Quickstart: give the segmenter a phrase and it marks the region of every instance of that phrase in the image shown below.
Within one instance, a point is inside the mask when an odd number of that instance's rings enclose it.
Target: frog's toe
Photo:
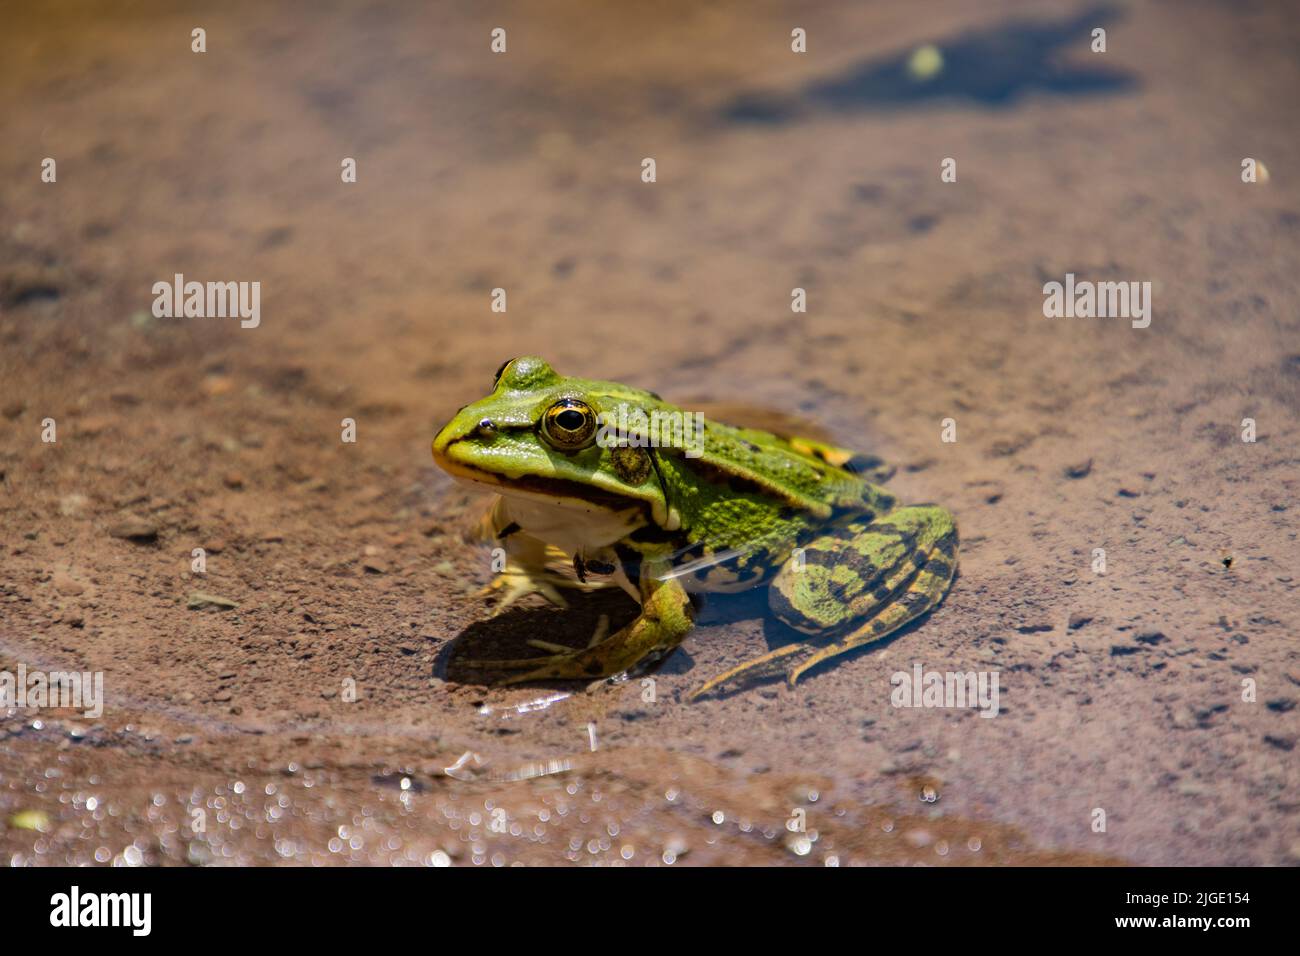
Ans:
[[[460,668],[493,671],[503,671],[536,668],[539,662],[547,659],[545,656],[519,659],[464,659],[455,661],[455,667]]]
[[[494,597],[496,602],[489,618],[498,616],[522,598],[532,594],[539,594],[552,604],[564,608],[568,608],[568,603],[556,586],[564,579],[553,580],[550,576],[545,576],[523,572],[504,571],[498,574],[478,592],[478,597]]]
[[[585,649],[574,649],[554,642],[532,639],[527,644],[552,653],[527,658],[507,659],[465,659],[457,662],[458,667],[489,671],[516,671],[521,670],[527,672],[492,682],[494,686],[515,684],[544,679],[590,679],[594,677],[605,676],[607,649],[597,646]]]
[[[786,660],[792,656],[808,653],[806,647],[801,644],[791,644],[776,649],[760,657],[743,663],[715,676],[687,694],[685,699],[687,703],[693,702],[698,698],[717,689],[726,683],[742,679],[751,680],[766,676],[779,675],[784,669]]]
[[[602,643],[590,648],[566,651],[531,658],[498,660],[469,660],[461,662],[461,666],[490,671],[525,671],[493,682],[493,686],[507,686],[543,680],[591,680],[612,675],[626,669],[635,662],[625,660]],[[529,641],[536,646],[549,649],[562,647],[551,642]]]
[[[548,657],[536,658],[531,661],[533,668],[523,673],[511,676],[496,682],[495,686],[508,686],[544,680],[590,680],[607,675],[603,663],[592,659],[583,652],[552,655]]]

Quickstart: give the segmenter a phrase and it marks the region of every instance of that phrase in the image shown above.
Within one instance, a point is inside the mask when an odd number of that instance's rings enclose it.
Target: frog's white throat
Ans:
[[[547,499],[534,492],[503,493],[496,507],[497,516],[515,524],[525,533],[555,546],[570,554],[590,554],[613,545],[647,523],[645,509],[637,504],[617,511],[571,499],[555,498]]]
[[[463,472],[452,472],[457,483],[497,492],[498,497],[493,508],[494,521],[498,530],[512,523],[530,536],[554,545],[571,554],[591,554],[600,549],[609,547],[650,521],[645,505],[630,500],[625,507],[614,508],[604,503],[556,493],[546,490],[509,485]]]

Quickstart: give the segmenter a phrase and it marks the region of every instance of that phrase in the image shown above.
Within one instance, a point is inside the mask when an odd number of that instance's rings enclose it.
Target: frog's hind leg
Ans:
[[[899,509],[871,523],[854,523],[811,542],[805,550],[803,564],[789,563],[772,582],[769,595],[773,613],[785,623],[810,635],[837,635],[828,644],[789,644],[717,676],[690,694],[690,700],[737,678],[752,679],[784,671],[792,687],[804,672],[829,659],[882,638],[937,606],[946,594],[956,570],[957,531],[949,513],[938,506],[923,505]]]
[[[950,587],[956,570],[955,549],[948,554],[939,553],[931,557],[902,592],[865,624],[823,647],[788,672],[789,685],[793,686],[804,673],[827,660],[883,638],[938,606],[942,601]]]

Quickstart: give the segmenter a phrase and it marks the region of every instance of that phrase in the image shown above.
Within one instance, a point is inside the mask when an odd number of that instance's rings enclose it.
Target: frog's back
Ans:
[[[887,477],[890,471],[876,458],[813,439],[792,435],[733,426],[710,419],[705,422],[704,454],[695,461],[695,472],[707,478],[709,469],[717,469],[732,487],[750,484],[770,498],[780,499],[786,506],[807,512],[824,520],[848,512],[879,514],[894,508],[897,500],[869,479]]]
[[[704,454],[694,458],[682,454],[660,455],[658,471],[672,509],[672,535],[652,527],[633,537],[672,542],[670,559],[690,590],[737,590],[765,583],[795,548],[803,545],[836,524],[856,520],[867,521],[896,507],[895,497],[860,477],[851,465],[853,453],[823,443],[732,426],[710,420],[705,423]]]

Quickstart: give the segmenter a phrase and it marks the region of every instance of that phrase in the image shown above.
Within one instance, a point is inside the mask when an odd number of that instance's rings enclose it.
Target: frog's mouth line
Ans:
[[[648,503],[632,497],[624,496],[575,481],[528,474],[505,481],[495,474],[464,463],[451,460],[445,456],[437,456],[436,463],[455,478],[491,487],[505,497],[518,496],[563,506],[569,504],[576,509],[588,509],[593,506],[612,512],[625,511],[632,507],[648,508]]]

